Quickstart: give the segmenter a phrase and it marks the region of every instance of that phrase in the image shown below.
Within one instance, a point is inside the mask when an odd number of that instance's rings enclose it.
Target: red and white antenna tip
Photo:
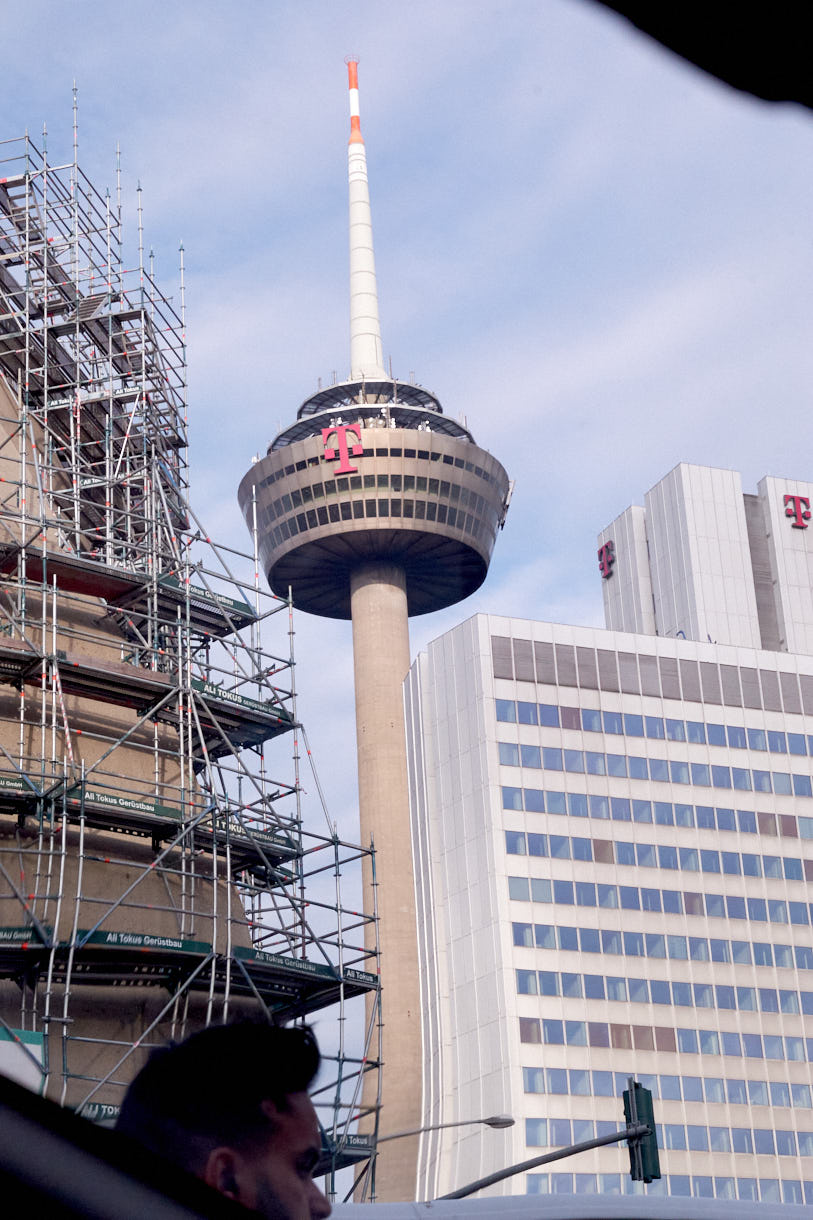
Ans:
[[[364,143],[360,128],[359,96],[358,83],[358,59],[349,55],[346,60],[348,71],[348,79],[351,125],[351,131],[348,143]]]

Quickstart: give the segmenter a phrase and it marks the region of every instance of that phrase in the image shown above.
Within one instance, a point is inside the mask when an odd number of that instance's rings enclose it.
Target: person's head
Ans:
[[[207,1027],[181,1043],[155,1051],[127,1089],[116,1129],[150,1150],[198,1176],[215,1189],[272,1220],[308,1220],[329,1215],[330,1205],[312,1178],[322,1146],[317,1117],[307,1092],[320,1064],[318,1047],[310,1030],[249,1023]]]

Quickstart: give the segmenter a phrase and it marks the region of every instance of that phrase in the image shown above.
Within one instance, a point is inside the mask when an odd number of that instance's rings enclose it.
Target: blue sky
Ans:
[[[742,470],[746,491],[765,473],[811,479],[811,201],[813,116],[799,107],[762,104],[705,76],[586,0],[414,0],[409,6],[375,0],[246,0],[229,6],[204,0],[119,6],[96,0],[30,0],[13,17],[13,53],[4,65],[4,137],[48,127],[51,160],[71,156],[71,81],[79,83],[80,161],[98,186],[113,185],[115,144],[121,142],[130,235],[134,240],[136,180],[143,184],[145,232],[165,291],[175,291],[178,240],[187,250],[193,501],[214,535],[239,546],[248,542],[234,494],[242,474],[322,377],[347,372],[346,53],[359,55],[363,131],[367,140],[385,352],[399,377],[411,375],[438,394],[448,414],[464,413],[478,442],[498,455],[517,485],[511,510],[484,590],[457,608],[412,623],[413,650],[478,609],[588,624],[602,622],[595,535],[680,459]],[[300,703],[333,815],[354,836],[354,736],[349,626],[299,616],[297,620]]]

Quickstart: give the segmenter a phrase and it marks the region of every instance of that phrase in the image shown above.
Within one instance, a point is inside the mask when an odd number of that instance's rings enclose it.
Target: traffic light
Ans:
[[[629,1084],[633,1087],[623,1091],[624,1114],[627,1125],[638,1123],[649,1127],[650,1134],[629,1139],[630,1169],[632,1179],[648,1183],[661,1177],[652,1097],[651,1091],[630,1079]]]

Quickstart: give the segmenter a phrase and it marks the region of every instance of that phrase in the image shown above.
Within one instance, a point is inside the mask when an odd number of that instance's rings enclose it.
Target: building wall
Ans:
[[[507,1133],[469,1126],[423,1137],[419,1193],[429,1198],[512,1162],[606,1131],[623,1121],[619,1093],[629,1073],[654,1089],[664,1178],[647,1191],[813,1203],[813,911],[808,901],[813,861],[813,657],[478,615],[435,641],[413,666],[406,692],[415,849],[426,873],[418,896],[427,1065],[425,1122],[453,1122],[508,1110],[518,1121]],[[492,1194],[543,1190],[612,1191],[630,1189],[627,1152],[611,1145],[493,1187]]]
[[[765,477],[757,486],[766,536],[779,637],[779,648],[790,652],[813,653],[813,550],[808,531],[811,518],[804,516],[813,501],[813,485],[774,477]],[[801,496],[801,526],[792,512],[793,505],[785,505],[788,496]]]
[[[660,635],[733,643],[758,648],[760,641],[740,477],[736,472],[680,464],[648,492],[645,498],[656,621]]]
[[[757,495],[744,495],[738,472],[680,463],[645,495],[645,507],[631,506],[599,534],[599,548],[611,545],[615,560],[610,571],[602,568],[605,623],[609,629],[798,653],[813,653],[813,533],[809,533],[813,484],[767,476],[759,483]]]
[[[656,634],[655,612],[646,531],[646,511],[640,506],[634,505],[625,510],[599,537],[599,549],[610,545],[613,558],[609,570],[605,569],[602,585],[606,624],[609,629],[630,631],[646,634]],[[614,579],[617,571],[623,574],[622,578]]]

